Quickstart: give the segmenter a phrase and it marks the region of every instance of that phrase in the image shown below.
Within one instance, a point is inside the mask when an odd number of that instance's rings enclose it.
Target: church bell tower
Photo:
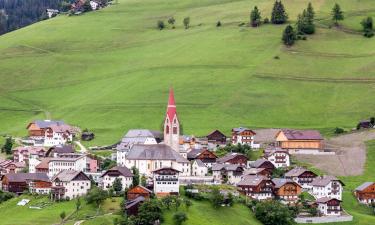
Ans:
[[[166,115],[164,123],[164,140],[165,144],[169,146],[177,152],[179,152],[179,146],[180,128],[180,124],[177,115],[176,107],[175,102],[173,89],[171,88],[169,93],[169,97]]]

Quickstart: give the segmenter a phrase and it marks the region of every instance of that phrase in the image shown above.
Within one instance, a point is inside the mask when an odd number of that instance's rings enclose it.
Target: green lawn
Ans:
[[[25,125],[31,120],[45,118],[50,115],[54,119],[62,119],[69,123],[95,131],[96,137],[89,145],[114,144],[130,128],[142,128],[159,129],[165,113],[169,86],[174,86],[179,115],[184,125],[184,131],[189,134],[204,135],[217,127],[228,134],[232,127],[242,125],[254,128],[275,127],[316,128],[328,133],[336,126],[353,128],[358,120],[373,115],[375,108],[373,103],[375,77],[375,42],[371,39],[320,26],[316,34],[288,49],[283,46],[280,40],[284,26],[264,25],[259,28],[239,27],[239,23],[249,21],[249,10],[258,4],[264,18],[269,17],[274,0],[143,0],[119,0],[119,4],[80,16],[61,16],[0,36],[0,134],[26,135]],[[373,0],[317,0],[313,3],[319,23],[328,24],[329,13],[335,1],[340,3],[345,13],[344,27],[355,30],[361,29],[359,22],[361,18],[375,13]],[[285,7],[292,23],[310,0],[284,0]],[[158,20],[166,21],[169,16],[176,17],[176,28],[160,31],[155,28]],[[187,15],[191,20],[191,29],[183,30],[182,21]],[[214,26],[219,19],[223,25],[220,29]]]
[[[192,201],[193,205],[187,210],[184,205],[179,210],[186,212],[189,220],[183,224],[190,225],[226,225],[230,224],[241,225],[256,225],[261,223],[257,221],[249,209],[245,206],[241,204],[236,204],[232,207],[222,207],[218,209],[214,209],[211,204],[207,201]],[[164,215],[165,222],[162,224],[169,225],[174,225],[173,215],[176,211],[173,209],[169,210]]]

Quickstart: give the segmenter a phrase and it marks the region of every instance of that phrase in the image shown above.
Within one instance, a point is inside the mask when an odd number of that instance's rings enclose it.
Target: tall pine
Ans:
[[[256,5],[252,11],[251,10],[250,17],[250,22],[253,27],[256,27],[260,25],[261,21],[261,16],[260,12],[257,7]]]
[[[343,20],[344,18],[343,11],[341,11],[341,7],[336,3],[333,8],[332,11],[332,20],[334,21],[335,25],[338,25],[338,21]]]
[[[290,25],[288,25],[285,29],[283,33],[282,39],[284,44],[287,46],[291,46],[295,43],[296,37],[295,31],[294,30],[292,26]]]
[[[302,14],[299,14],[297,19],[296,28],[298,34],[311,34],[315,33],[314,16],[315,14],[312,6],[311,3],[309,3],[307,9],[303,10]]]
[[[286,22],[288,18],[288,16],[285,10],[284,6],[281,1],[275,1],[272,12],[271,18],[271,22],[274,24],[282,24]]]

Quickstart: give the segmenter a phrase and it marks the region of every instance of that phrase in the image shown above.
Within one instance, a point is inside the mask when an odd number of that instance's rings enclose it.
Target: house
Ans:
[[[187,158],[189,161],[198,160],[202,161],[208,168],[212,168],[212,164],[216,163],[217,157],[213,152],[208,150],[209,149],[194,149],[187,153]]]
[[[241,177],[244,173],[244,168],[242,165],[236,164],[221,164],[217,163],[212,166],[212,168],[213,178],[215,183],[227,183],[233,185],[237,184],[241,179]]]
[[[137,186],[132,188],[127,191],[127,199],[128,201],[136,199],[136,198],[141,196],[146,199],[149,199],[151,197],[152,191],[148,189],[147,188],[140,185]]]
[[[237,144],[248,145],[252,148],[256,148],[255,149],[260,147],[260,145],[255,143],[254,140],[256,133],[250,129],[242,127],[238,127],[240,128],[233,128],[232,131],[232,144]]]
[[[20,146],[13,149],[13,161],[16,162],[23,162],[28,163],[29,159],[29,156],[32,154],[36,154],[40,157],[44,157],[46,151],[45,150],[43,147],[25,146]]]
[[[1,160],[0,158],[0,175],[11,173],[18,173],[23,171],[26,167],[25,162],[15,162],[11,160]]]
[[[271,162],[265,159],[259,159],[255,161],[251,163],[250,162],[250,167],[253,168],[265,168],[271,175],[272,173],[272,172],[275,168],[274,164]]]
[[[127,188],[129,188],[132,184],[133,175],[132,173],[127,167],[115,166],[106,171],[102,176],[102,186],[104,190],[107,190],[113,186],[113,181],[114,183],[115,179],[120,179],[122,184],[122,191],[123,191]]]
[[[51,18],[57,16],[59,12],[59,10],[53,9],[46,9],[47,14],[48,18]]]
[[[155,195],[160,197],[168,195],[178,195],[179,193],[179,173],[181,172],[173,168],[167,167],[163,168],[157,169],[152,172],[153,176],[153,180],[154,190]]]
[[[190,175],[195,176],[206,176],[208,172],[208,167],[199,159],[197,159],[192,162],[192,164],[191,168],[192,174]]]
[[[361,120],[357,125],[357,130],[362,129],[374,128],[375,123],[374,125],[373,122],[370,120]]]
[[[362,184],[355,189],[354,193],[356,197],[359,202],[365,204],[370,204],[368,205],[375,203],[375,182],[366,182]]]
[[[281,178],[275,178],[271,181],[275,184],[274,187],[274,194],[276,198],[281,200],[286,203],[295,203],[299,200],[299,196],[302,192],[302,187],[297,183],[289,179]]]
[[[87,166],[87,156],[83,154],[73,153],[68,153],[66,154],[60,154],[59,157],[53,158],[44,158],[42,159],[40,164],[38,164],[35,168],[37,172],[47,172],[47,175],[51,178],[60,172],[64,170],[68,170],[83,171],[83,172],[88,171]]]
[[[91,186],[91,182],[89,178],[86,174],[81,171],[69,170],[62,170],[51,179],[52,183],[51,192],[52,199],[56,200],[65,199],[73,199],[85,195],[90,190]]]
[[[218,130],[215,130],[213,131],[206,136],[208,140],[208,142],[213,143],[216,145],[225,145],[226,143],[226,139],[227,139],[226,135],[222,133],[222,132]]]
[[[6,174],[1,177],[2,189],[5,191],[12,192],[17,194],[21,194],[25,191],[28,190],[32,193],[43,194],[47,194],[49,193],[51,188],[51,184],[49,180],[47,175],[44,173],[8,173],[10,174]]]
[[[272,171],[270,172],[271,171],[265,168],[250,168],[245,171],[245,175],[260,175],[268,177],[271,177],[272,173]]]
[[[169,146],[164,144],[155,144],[153,145],[133,145],[133,146],[126,157],[125,165],[121,165],[130,168],[134,166],[139,170],[139,173],[150,177],[152,175],[152,171],[162,168],[166,167],[170,167],[176,170],[180,171],[181,176],[191,176],[190,167],[190,162]]]
[[[323,146],[323,140],[324,140],[319,131],[315,130],[292,130],[284,129],[279,131],[276,135],[276,146],[288,151],[291,154],[315,154],[324,151]]]
[[[323,197],[318,199],[317,198],[316,202],[318,206],[318,209],[321,214],[325,216],[337,216],[341,215],[342,208],[341,205],[341,200],[340,200],[333,198],[327,197]]]
[[[64,145],[60,146],[55,146],[48,149],[46,153],[46,157],[58,157],[60,154],[75,153],[75,151],[72,145]]]
[[[316,199],[324,197],[334,198],[340,200],[342,200],[342,196],[343,188],[344,185],[340,180],[333,176],[319,176],[314,179],[311,183],[312,188],[312,192],[311,193]]]
[[[180,154],[182,154],[190,152],[190,151],[199,149],[200,150],[204,149],[208,149],[209,145],[207,138],[198,138],[192,135],[182,135],[181,137],[180,135],[179,146],[180,144],[179,148]],[[187,156],[183,156],[186,158],[187,158]]]
[[[254,175],[244,175],[238,183],[237,186],[240,192],[241,193],[256,200],[263,200],[272,199],[273,197],[273,189],[275,184],[273,182],[270,178],[264,176]]]
[[[99,3],[96,1],[90,1],[90,5],[92,9],[93,10],[95,10],[99,9]]]
[[[138,211],[140,206],[146,199],[142,196],[138,196],[137,198],[129,200],[126,203],[125,210],[126,208],[126,214],[129,216],[134,216],[138,215]]]
[[[87,154],[86,161],[86,168],[85,172],[93,173],[97,173],[99,169],[98,160],[93,157],[94,156],[88,155]]]
[[[290,179],[302,186],[304,190],[312,190],[312,186],[311,183],[317,176],[318,175],[311,171],[301,167],[296,167],[284,174],[285,178]]]
[[[219,158],[215,161],[220,164],[237,164],[245,166],[247,165],[248,158],[244,154],[233,152],[229,152],[231,153],[228,153],[224,156],[220,158]]]
[[[276,168],[282,168],[289,167],[290,165],[290,156],[288,152],[288,151],[280,149],[275,149],[271,150],[265,151],[264,158],[272,163],[275,167]]]

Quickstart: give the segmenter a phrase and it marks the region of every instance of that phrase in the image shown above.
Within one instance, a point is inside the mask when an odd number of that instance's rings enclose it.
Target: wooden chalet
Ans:
[[[284,174],[285,178],[290,179],[302,186],[305,190],[310,190],[312,189],[312,185],[311,184],[313,181],[317,176],[317,174],[311,171],[301,167],[296,167]]]
[[[132,188],[128,190],[127,195],[127,199],[128,201],[133,200],[140,196],[144,197],[145,199],[149,199],[151,197],[152,191],[148,189],[147,188],[140,185],[137,186]]]
[[[42,189],[47,189],[51,187],[51,183],[46,173],[11,173],[9,174],[4,175],[1,177],[2,189],[5,191],[12,192],[17,194],[21,194],[26,190],[27,190],[32,187],[37,190],[37,189],[41,188]]]
[[[354,193],[358,201],[361,203],[370,205],[375,203],[375,182],[366,182],[364,183],[355,189]]]
[[[339,200],[334,198],[324,197],[316,200],[317,206],[318,204],[318,209],[320,213],[326,216],[337,216],[341,215],[342,208],[341,206],[341,202],[343,202]]]
[[[211,167],[212,164],[216,162],[217,158],[217,157],[213,152],[208,150],[209,149],[194,149],[187,153],[187,158],[189,161],[198,159],[202,161],[205,165]]]
[[[247,196],[257,200],[263,200],[272,199],[273,197],[273,190],[275,185],[273,181],[269,178],[264,176],[252,175],[246,175],[242,177],[242,179],[237,185],[239,192]]]
[[[264,168],[264,169],[268,170],[268,172],[272,174],[272,172],[275,168],[274,164],[271,162],[265,159],[259,159],[255,161],[251,163],[250,162],[250,167],[253,168]]]
[[[248,165],[247,164],[248,158],[244,154],[232,152],[230,153],[228,153],[224,156],[216,160],[218,162],[216,163],[227,164],[238,164],[244,166]]]
[[[213,143],[219,145],[225,145],[226,143],[226,139],[227,139],[226,135],[222,133],[222,132],[218,130],[215,130],[213,131],[206,136],[208,140],[208,142]]]
[[[290,203],[294,203],[298,201],[299,196],[302,192],[302,186],[301,186],[297,183],[289,179],[281,178],[274,178],[272,180],[275,185],[274,188],[274,195],[279,199],[285,202]]]
[[[248,169],[245,173],[247,175],[259,175],[269,177],[271,177],[272,173],[268,169],[264,168],[252,168]]]
[[[282,148],[283,149],[316,149],[323,150],[323,140],[324,140],[319,131],[313,130],[292,130],[284,129],[279,131],[276,135],[276,142],[277,146]]]

